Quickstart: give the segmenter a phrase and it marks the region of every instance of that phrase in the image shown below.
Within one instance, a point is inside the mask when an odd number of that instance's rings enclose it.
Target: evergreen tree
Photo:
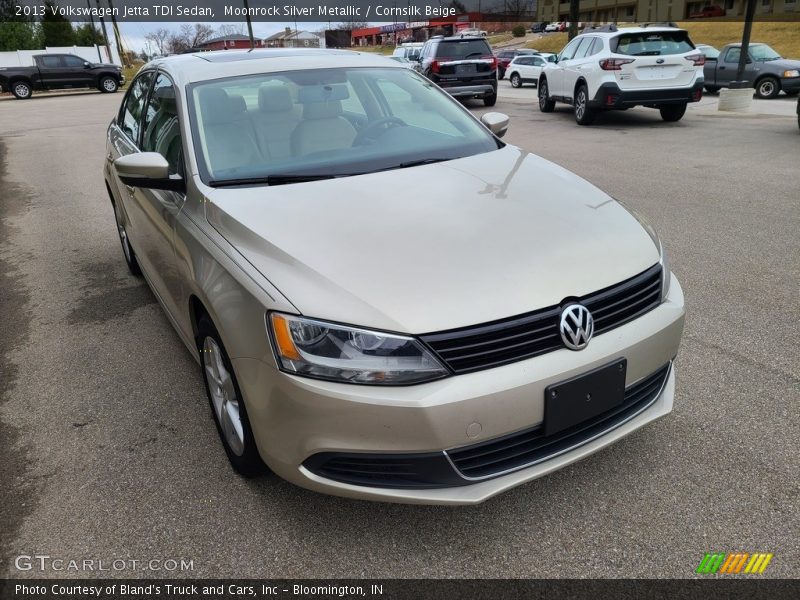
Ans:
[[[102,35],[98,28],[94,27],[89,23],[84,23],[76,28],[75,33],[75,44],[79,46],[84,46],[101,45],[104,43]]]
[[[16,2],[12,0],[0,0],[0,51],[9,51],[38,49],[42,47],[37,24],[30,18],[16,15]]]
[[[75,45],[75,32],[69,20],[57,12],[54,14],[53,10],[55,6],[54,0],[46,0],[45,5],[45,14],[42,18],[41,24],[45,46],[51,47],[70,46]]]

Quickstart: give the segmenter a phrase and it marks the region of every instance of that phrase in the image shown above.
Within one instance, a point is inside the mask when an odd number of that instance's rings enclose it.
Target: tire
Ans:
[[[547,113],[553,112],[555,105],[555,101],[548,98],[549,87],[548,89],[547,79],[541,79],[538,86],[538,95],[540,112]]]
[[[667,122],[677,122],[683,117],[687,108],[687,103],[680,103],[682,104],[669,105],[663,106],[659,108],[662,119]]]
[[[711,94],[715,94],[721,89],[717,86],[704,86],[707,93]]]
[[[522,86],[522,81],[520,76],[516,73],[512,73],[510,77],[510,82],[512,87],[515,88],[521,88]]]
[[[243,477],[252,477],[265,471],[265,466],[258,453],[244,402],[229,358],[217,330],[207,315],[203,315],[198,322],[198,349],[201,357],[202,371],[208,400],[220,439],[233,469]]]
[[[488,96],[483,97],[483,102],[485,106],[490,107],[495,106],[497,99],[497,92],[495,91],[494,93]]]
[[[109,76],[104,76],[100,78],[98,84],[98,88],[101,92],[108,93],[115,93],[118,89],[118,84],[117,80],[113,77]]]
[[[138,277],[143,276],[134,251],[130,244],[125,227],[124,223],[121,223],[121,216],[119,215],[116,203],[113,203],[113,206],[120,242],[122,246],[124,258],[131,274]]]
[[[589,98],[588,89],[585,84],[581,84],[576,91],[573,106],[575,118],[578,125],[585,126],[590,125],[594,122],[597,112],[589,106]]]
[[[16,98],[21,100],[28,99],[32,96],[32,86],[28,82],[22,81],[17,81],[10,84],[10,91]]]
[[[505,75],[505,69],[499,68],[498,71],[498,79],[500,80],[504,79]]]
[[[780,82],[775,77],[767,76],[757,82],[755,88],[757,97],[763,99],[771,99],[777,97],[780,92]]]

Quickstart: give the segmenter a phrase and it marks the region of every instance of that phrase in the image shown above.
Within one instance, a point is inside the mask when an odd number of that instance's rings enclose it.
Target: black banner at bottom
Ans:
[[[313,599],[317,600],[334,599],[436,599],[547,600],[565,598],[577,600],[614,599],[690,599],[707,600],[744,598],[779,600],[800,598],[800,580],[785,580],[711,577],[707,579],[684,580],[600,579],[566,580],[512,580],[478,579],[422,580],[417,579],[347,580],[276,579],[272,580],[153,579],[149,580],[97,579],[6,579],[0,580],[0,600],[36,600],[44,598],[55,600],[172,600]]]

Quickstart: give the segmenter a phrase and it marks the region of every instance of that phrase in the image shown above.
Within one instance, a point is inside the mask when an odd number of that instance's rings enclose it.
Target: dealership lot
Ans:
[[[311,493],[269,476],[245,482],[232,473],[213,427],[197,368],[144,283],[127,275],[101,173],[105,130],[122,96],[86,94],[0,102],[0,317],[5,335],[0,350],[2,438],[0,472],[7,500],[0,504],[0,558],[4,575],[41,575],[14,569],[14,556],[37,553],[67,559],[192,559],[194,576],[551,577],[558,576],[687,577],[708,551],[767,551],[776,554],[764,577],[800,576],[799,452],[800,324],[797,299],[800,259],[797,155],[800,141],[796,118],[790,114],[731,115],[693,107],[680,123],[663,123],[656,111],[638,108],[602,116],[592,128],[578,127],[566,105],[547,116],[534,107],[535,90],[526,88],[501,95],[495,108],[512,116],[507,141],[568,167],[649,218],[658,229],[686,295],[688,318],[678,366],[676,406],[673,414],[584,461],[472,508],[397,506],[350,501]],[[487,111],[479,101],[468,104],[477,115]],[[165,574],[127,571],[125,575]]]

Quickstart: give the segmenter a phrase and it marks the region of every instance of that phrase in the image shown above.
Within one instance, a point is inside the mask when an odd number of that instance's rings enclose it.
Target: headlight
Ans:
[[[786,78],[800,77],[800,70],[787,70],[783,72],[783,77]]]
[[[379,385],[403,385],[423,382],[447,376],[449,372],[419,341],[411,337],[352,327],[281,313],[271,313],[268,319],[277,360],[281,369],[292,374],[340,382]]]

